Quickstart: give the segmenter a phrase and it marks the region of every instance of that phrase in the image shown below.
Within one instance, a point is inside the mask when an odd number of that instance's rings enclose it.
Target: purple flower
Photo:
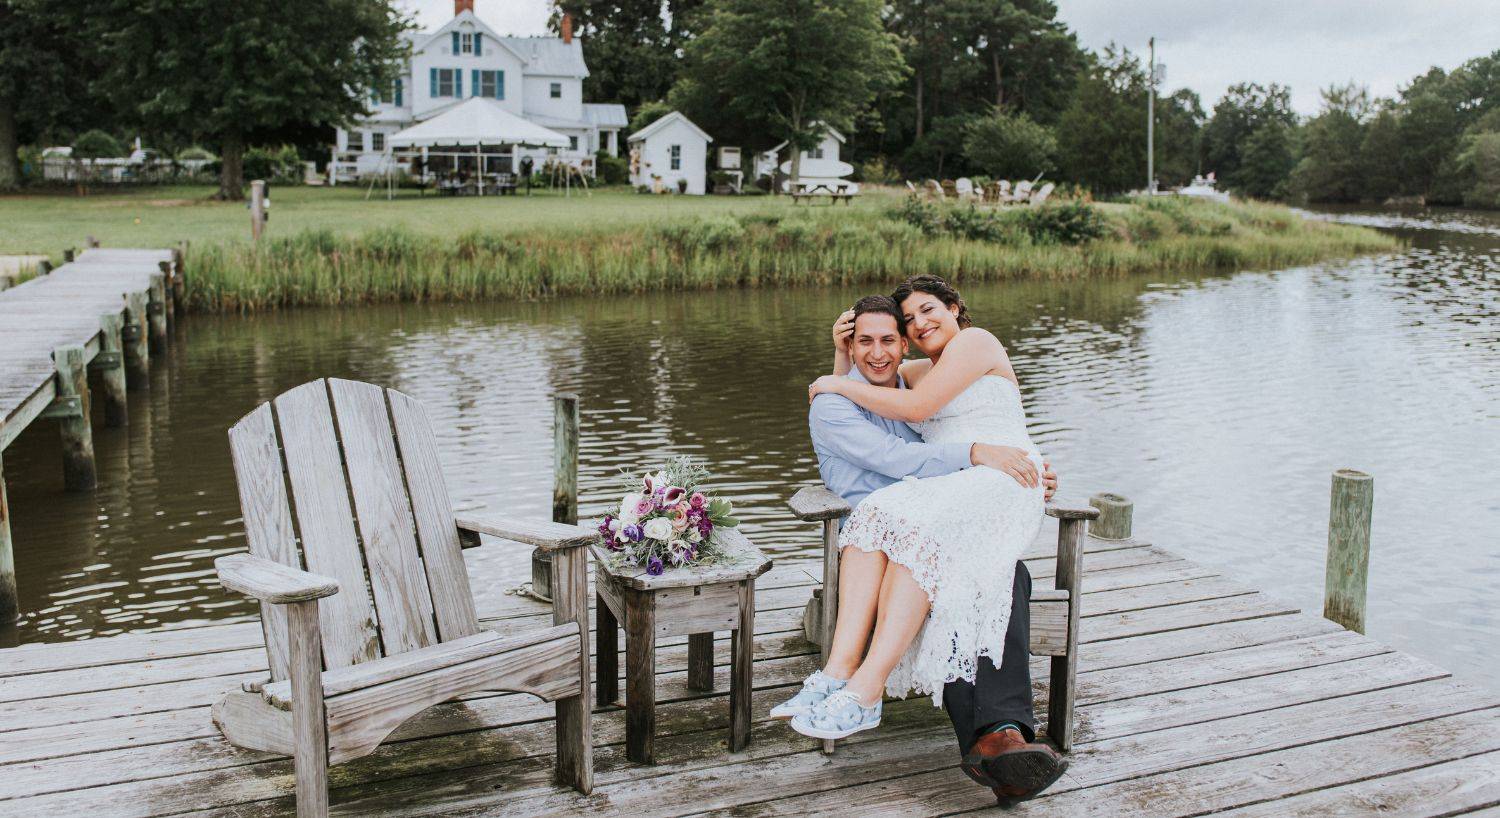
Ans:
[[[624,527],[622,533],[633,542],[639,542],[643,539],[644,535],[642,527],[637,524]]]
[[[653,576],[658,576],[664,573],[665,567],[663,561],[658,557],[653,555],[649,558],[647,566],[647,574]]]
[[[635,505],[635,512],[638,517],[643,517],[653,511],[655,507],[651,498],[644,497]]]
[[[610,515],[605,515],[605,516],[597,529],[599,532],[606,540],[610,538],[612,531],[611,524],[614,518]]]
[[[701,509],[707,504],[707,498],[700,492],[694,492],[689,499],[690,506],[695,509]]]
[[[710,519],[705,517],[699,520],[697,524],[698,531],[703,538],[708,538],[714,527]]]
[[[687,490],[683,488],[675,486],[671,486],[666,488],[663,494],[663,502],[668,506],[674,506],[685,498],[687,494]]]

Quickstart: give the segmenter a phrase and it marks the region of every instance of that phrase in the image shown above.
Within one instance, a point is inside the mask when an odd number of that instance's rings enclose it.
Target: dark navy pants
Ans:
[[[943,699],[945,708],[952,722],[961,753],[966,754],[977,737],[1002,722],[1013,722],[1030,742],[1034,740],[1036,724],[1033,711],[1032,692],[1029,670],[1029,603],[1031,592],[1031,577],[1025,565],[1018,561],[1016,566],[1011,613],[1000,667],[996,668],[989,657],[981,657],[974,683],[958,680],[945,685]]]

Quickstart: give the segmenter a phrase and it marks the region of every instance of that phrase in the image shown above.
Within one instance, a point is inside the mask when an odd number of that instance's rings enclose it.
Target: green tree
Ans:
[[[985,175],[1001,178],[1030,178],[1054,169],[1057,140],[1047,128],[1034,122],[1025,114],[1010,114],[998,109],[993,115],[972,121],[967,127],[963,146],[966,159],[969,165]]]
[[[1258,198],[1280,198],[1286,195],[1289,177],[1295,164],[1294,132],[1292,126],[1276,120],[1267,120],[1255,129],[1245,141],[1240,151],[1240,163],[1235,173],[1232,188],[1245,195]]]
[[[800,152],[815,147],[827,127],[851,131],[855,116],[867,108],[877,92],[899,82],[905,69],[893,36],[883,29],[880,0],[712,0],[702,8],[703,33],[686,45],[682,74],[668,99],[701,124],[734,118],[750,138],[762,133],[786,140],[792,148],[792,178],[800,175]]]
[[[97,72],[90,62],[95,55],[91,45],[56,4],[33,0],[0,0],[0,191],[14,188],[20,184],[19,146],[49,136],[65,137],[83,119],[103,120],[103,112],[88,93],[87,80]]]
[[[1359,175],[1363,182],[1363,197],[1380,201],[1402,195],[1404,191],[1404,157],[1400,140],[1399,115],[1392,105],[1387,101],[1380,104],[1378,109],[1365,128],[1364,138],[1359,147],[1358,156]]]
[[[1356,202],[1366,195],[1365,164],[1360,153],[1367,136],[1367,123],[1372,108],[1367,89],[1351,84],[1341,86],[1332,86],[1322,91],[1322,112],[1304,125],[1302,138],[1303,148],[1302,156],[1291,175],[1291,189],[1296,195],[1323,202]]]
[[[1057,17],[1057,5],[1051,0],[945,0],[938,5],[947,18],[946,29],[954,34],[951,41],[962,53],[977,55],[985,70],[977,77],[990,93],[990,102],[997,107],[1033,112],[1033,118],[1059,113],[1062,98],[1081,64],[1081,53],[1073,33]]]
[[[1230,87],[1214,108],[1212,116],[1204,128],[1204,148],[1206,168],[1217,173],[1219,179],[1232,189],[1241,188],[1238,173],[1242,160],[1242,153],[1250,137],[1265,124],[1274,122],[1287,127],[1295,126],[1297,119],[1291,108],[1289,88],[1274,83],[1268,86],[1251,83],[1242,83]],[[1265,140],[1275,139],[1268,135]]]
[[[250,145],[285,142],[289,132],[331,128],[365,114],[372,89],[387,87],[397,76],[407,51],[399,35],[411,25],[389,0],[303,0],[290,4],[268,0],[244,0],[230,5],[216,0],[95,0],[94,18],[100,48],[108,55],[109,69],[104,80],[112,92],[133,101],[131,113],[144,126],[174,131],[211,144],[223,158],[218,197],[235,200],[243,197],[243,158]]]
[[[672,112],[672,107],[666,102],[662,100],[651,100],[638,107],[629,122],[627,136],[636,132],[646,127],[660,118]]]
[[[1156,121],[1155,132],[1155,176],[1162,186],[1186,185],[1201,171],[1202,132],[1205,115],[1198,95],[1189,89],[1181,89],[1169,95],[1157,98],[1155,108]]]
[[[1146,78],[1139,60],[1127,50],[1117,50],[1112,44],[1099,55],[1091,56],[1087,69],[1078,79],[1070,106],[1064,111],[1057,125],[1058,161],[1064,178],[1104,195],[1143,187],[1146,175]]]

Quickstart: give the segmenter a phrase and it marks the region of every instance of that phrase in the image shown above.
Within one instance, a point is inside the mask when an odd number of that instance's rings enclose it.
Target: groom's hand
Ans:
[[[1058,479],[1049,462],[1043,460],[1042,482],[1044,489],[1044,501],[1050,501],[1056,492],[1058,485]]]

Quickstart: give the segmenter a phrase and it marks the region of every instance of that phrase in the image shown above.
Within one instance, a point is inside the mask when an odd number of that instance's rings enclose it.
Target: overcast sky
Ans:
[[[1320,87],[1352,80],[1367,85],[1376,96],[1394,95],[1399,85],[1434,65],[1450,70],[1468,59],[1500,49],[1500,0],[1057,0],[1061,19],[1074,29],[1085,48],[1098,49],[1113,41],[1144,54],[1149,36],[1157,37],[1158,60],[1167,64],[1167,90],[1188,87],[1199,93],[1207,111],[1230,84],[1241,81],[1276,82],[1291,86],[1294,106],[1303,114],[1317,113]],[[544,34],[549,0],[476,0],[476,13],[501,34]],[[422,27],[436,27],[453,15],[452,0],[397,0],[417,13]]]

